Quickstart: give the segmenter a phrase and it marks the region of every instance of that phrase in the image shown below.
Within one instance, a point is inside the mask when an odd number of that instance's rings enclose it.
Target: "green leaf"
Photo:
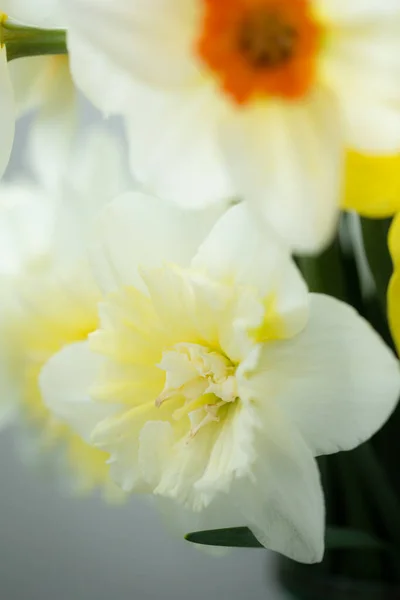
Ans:
[[[185,536],[186,540],[195,544],[225,547],[254,548],[264,548],[247,527],[239,527],[237,528],[231,528],[196,532],[190,533]],[[328,526],[326,530],[326,547],[328,550],[345,549],[370,550],[388,550],[387,546],[379,539],[365,532],[351,529]]]
[[[213,530],[190,533],[185,536],[186,540],[196,544],[216,546],[229,547],[254,548],[264,548],[247,527],[239,527],[237,528],[233,528]]]

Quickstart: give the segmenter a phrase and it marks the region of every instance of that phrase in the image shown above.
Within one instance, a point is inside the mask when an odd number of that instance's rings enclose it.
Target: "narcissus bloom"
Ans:
[[[343,181],[343,163],[345,146],[366,153],[394,152],[400,149],[400,7],[397,2],[316,0],[68,0],[63,3],[69,30],[69,46],[75,79],[98,106],[125,114],[130,141],[132,167],[138,176],[157,188],[160,193],[184,203],[201,204],[232,195],[246,198],[258,215],[272,226],[295,250],[314,251],[328,242],[335,228]]]
[[[21,58],[7,63],[7,51],[2,34],[0,34],[0,131],[1,138],[0,153],[0,178],[7,166],[12,148],[14,136],[15,119],[32,110],[37,110],[37,115],[32,126],[35,133],[30,138],[34,152],[44,153],[44,148],[48,147],[48,161],[47,172],[52,175],[54,164],[61,164],[66,160],[75,131],[75,124],[77,108],[75,88],[70,75],[68,58],[64,56],[44,56]],[[60,22],[55,3],[45,1],[36,3],[32,10],[32,3],[21,0],[0,0],[0,21],[7,21],[9,17],[26,25],[44,25],[60,27]]]
[[[100,131],[95,131],[88,135],[84,145],[74,151],[74,159],[64,165],[64,177],[47,189],[47,180],[37,185],[18,181],[0,186],[0,278],[2,293],[0,304],[0,420],[4,424],[12,417],[19,424],[23,438],[34,442],[35,455],[48,458],[50,453],[62,457],[64,476],[79,491],[87,491],[100,485],[108,496],[121,497],[121,493],[108,476],[107,457],[102,451],[89,446],[66,425],[55,419],[45,407],[39,388],[38,379],[42,364],[66,344],[83,339],[98,326],[97,305],[100,293],[91,275],[85,255],[84,232],[100,207],[122,191],[127,183],[122,166],[122,154],[113,137]],[[47,151],[41,157],[47,164]],[[40,157],[36,154],[34,160],[37,165]]]
[[[94,271],[106,296],[100,306],[100,328],[84,342],[72,343],[48,361],[41,374],[41,388],[47,404],[54,414],[70,423],[89,442],[111,454],[111,475],[123,490],[148,493],[202,518],[203,527],[212,516],[213,526],[248,525],[264,545],[300,561],[313,562],[322,558],[324,530],[324,504],[315,456],[355,447],[374,433],[388,417],[397,402],[400,384],[397,360],[369,325],[348,306],[324,295],[309,295],[300,274],[285,252],[255,223],[244,204],[230,208],[206,237],[202,219],[191,211],[186,213],[152,197],[130,194],[107,206],[100,218],[91,253]]]

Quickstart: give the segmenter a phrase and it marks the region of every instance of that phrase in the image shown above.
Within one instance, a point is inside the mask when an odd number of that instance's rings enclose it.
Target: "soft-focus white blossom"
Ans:
[[[198,516],[203,527],[248,525],[264,545],[305,563],[322,560],[324,530],[324,504],[315,455],[351,449],[372,435],[386,420],[397,402],[400,380],[397,359],[368,324],[351,307],[324,295],[309,295],[300,274],[281,246],[254,221],[243,204],[227,210],[208,235],[205,216],[176,208],[154,197],[128,193],[105,208],[98,222],[91,251],[93,270],[105,297],[100,306],[100,328],[86,340],[69,345],[48,361],[41,374],[41,387],[47,406],[92,444],[110,453],[111,475],[124,491],[144,492],[165,500],[170,514]]]
[[[105,453],[86,445],[70,428],[53,417],[44,405],[38,384],[39,371],[46,360],[66,344],[82,340],[98,326],[97,303],[101,296],[88,267],[86,252],[86,233],[98,211],[117,194],[125,190],[130,184],[124,165],[122,150],[115,137],[101,130],[92,130],[79,147],[74,148],[69,159],[63,166],[57,165],[58,182],[46,178],[33,183],[20,178],[0,185],[0,283],[2,291],[0,302],[0,423],[5,424],[12,418],[19,427],[19,435],[24,446],[29,448],[29,458],[52,459],[62,465],[65,478],[77,491],[87,491],[96,486],[102,486],[109,497],[121,497],[121,493],[109,479]],[[37,177],[56,162],[48,163],[48,154],[46,150],[31,157]]]
[[[344,149],[349,146],[366,153],[386,153],[400,150],[400,4],[396,1],[271,0],[63,0],[64,17],[68,27],[72,69],[76,82],[104,112],[115,111],[125,115],[130,142],[131,164],[135,174],[161,194],[185,204],[198,205],[234,195],[246,198],[258,216],[265,220],[296,250],[314,251],[327,243],[334,232],[342,186]]]
[[[30,138],[33,154],[47,152],[47,167],[43,170],[49,178],[58,179],[54,169],[55,165],[62,165],[67,159],[76,130],[77,110],[77,95],[71,77],[68,57],[63,55],[20,58],[7,63],[7,52],[4,44],[0,48],[0,132],[1,136],[0,157],[0,177],[3,173],[8,163],[14,139],[15,120],[34,109],[36,112],[32,127],[33,132]],[[62,24],[56,2],[35,0],[35,6],[23,0],[0,0],[0,18],[4,20],[11,18],[15,24],[32,25],[60,28]]]

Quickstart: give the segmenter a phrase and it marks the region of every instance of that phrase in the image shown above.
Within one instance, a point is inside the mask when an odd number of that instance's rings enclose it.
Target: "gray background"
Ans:
[[[182,540],[173,538],[163,527],[153,509],[142,500],[134,498],[124,507],[108,507],[97,496],[78,500],[63,493],[56,479],[44,470],[27,465],[21,459],[17,435],[12,431],[3,432],[0,439],[0,600],[139,600],[172,598],[176,600],[201,600],[205,598],[223,600],[284,600],[284,596],[279,592],[273,582],[272,554],[261,550],[237,550],[222,558],[206,555]],[[25,119],[20,126],[14,149],[11,172],[21,169],[27,126]],[[93,115],[86,115],[86,120],[93,121]]]

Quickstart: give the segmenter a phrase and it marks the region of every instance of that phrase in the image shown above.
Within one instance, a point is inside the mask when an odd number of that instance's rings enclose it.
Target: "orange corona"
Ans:
[[[289,99],[296,99],[305,95],[313,83],[316,69],[316,60],[321,40],[322,28],[312,13],[309,0],[204,0],[204,14],[201,33],[198,41],[197,50],[201,58],[220,81],[225,91],[239,105],[261,97],[277,97]]]

